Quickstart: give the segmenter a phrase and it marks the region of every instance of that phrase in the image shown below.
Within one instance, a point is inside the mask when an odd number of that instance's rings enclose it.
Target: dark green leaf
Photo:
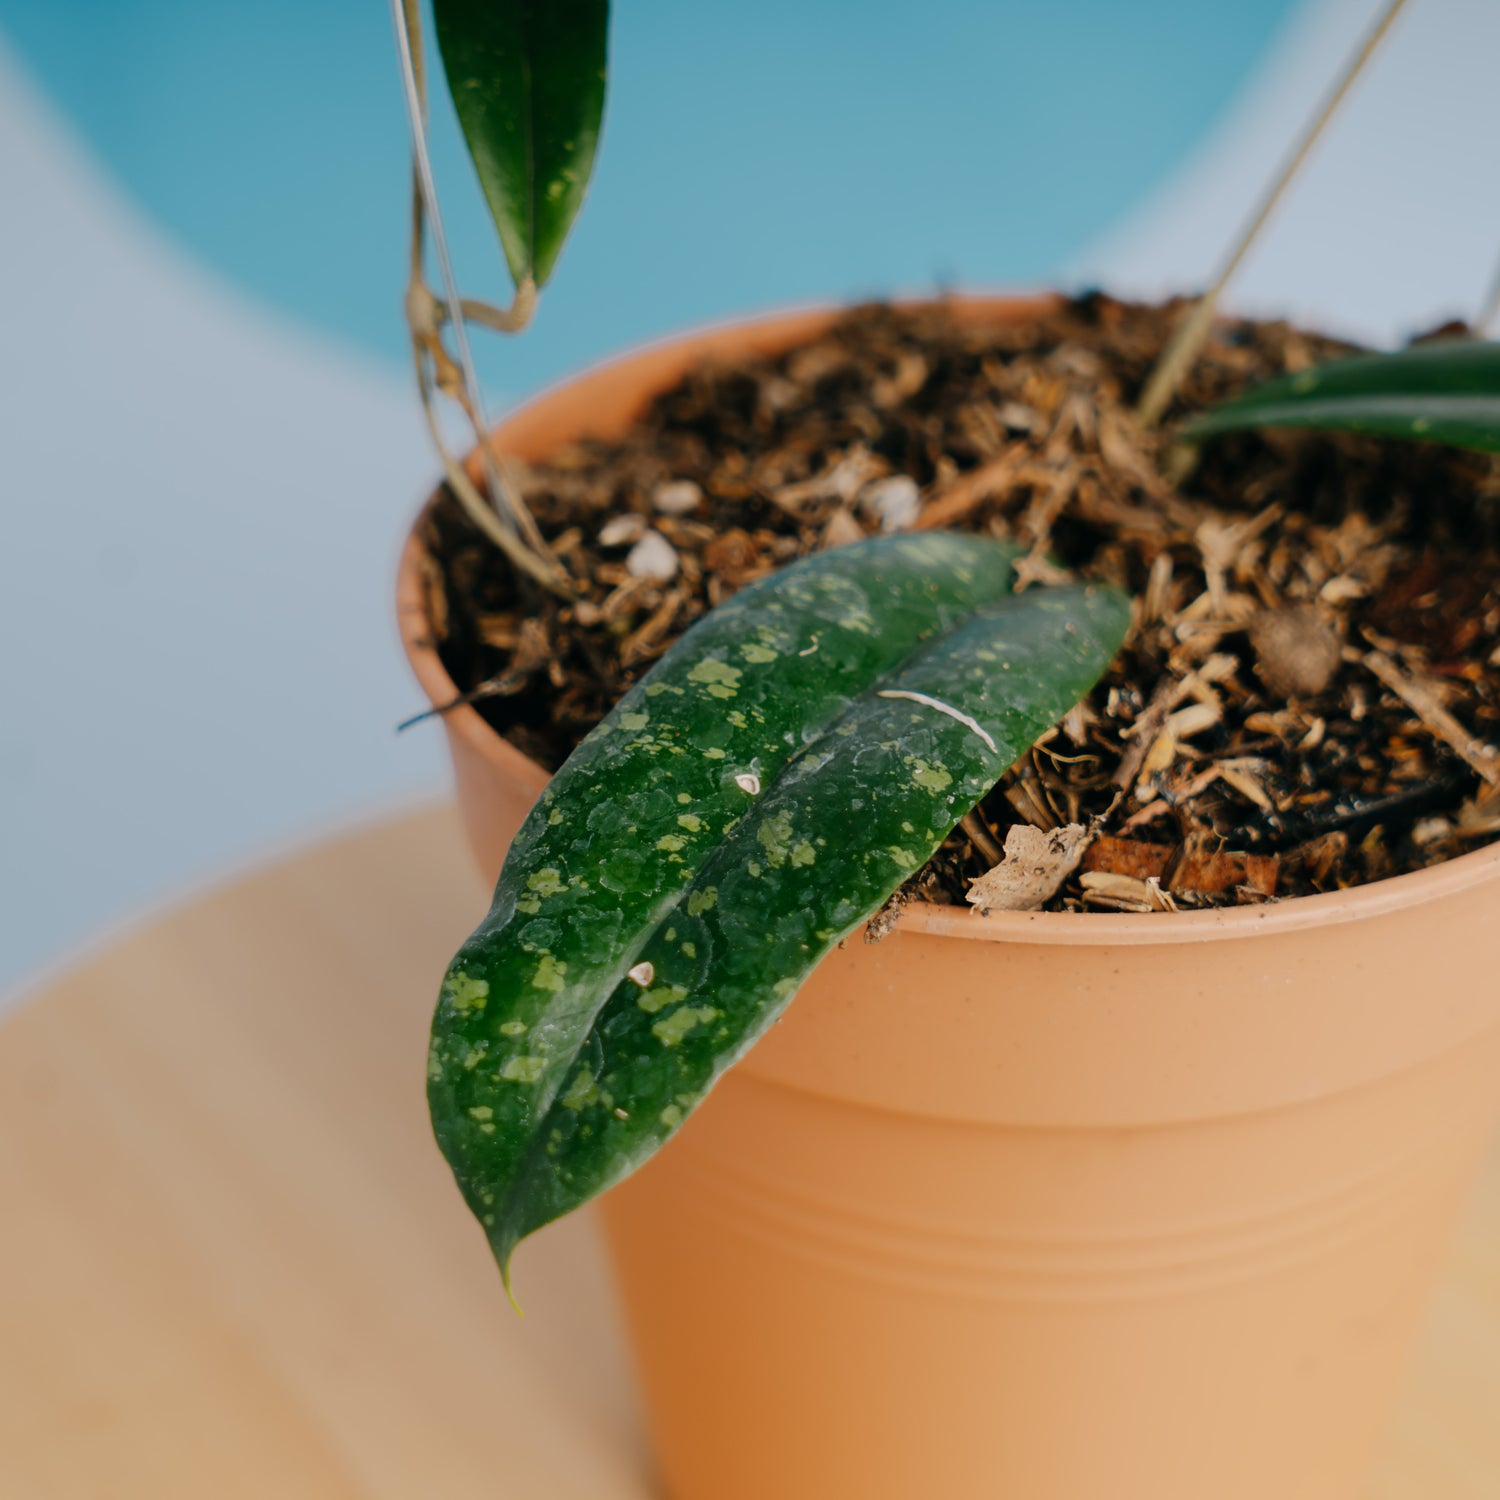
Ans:
[[[743,592],[692,629],[575,752],[535,807],[504,866],[490,914],[451,965],[435,1017],[428,1090],[437,1136],[503,1267],[523,1235],[592,1197],[649,1156],[783,1008],[818,958],[880,905],[1029,744],[1090,688],[1123,638],[1129,604],[1113,591],[1052,590],[1006,599],[1013,549],[978,538],[927,534],[882,539],[818,555]]]
[[[604,105],[608,0],[432,0],[437,37],[456,111],[516,284],[529,276],[540,287],[547,281],[584,198],[594,159]]]
[[[1261,427],[1292,427],[1347,431],[1489,451],[1500,451],[1500,344],[1453,340],[1415,346],[1395,353],[1363,356],[1334,362],[1260,386],[1186,425],[1181,436],[1198,442],[1217,433]]]

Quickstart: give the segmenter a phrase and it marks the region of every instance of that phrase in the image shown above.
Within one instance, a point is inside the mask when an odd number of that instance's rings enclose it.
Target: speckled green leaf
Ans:
[[[824,951],[877,907],[1038,734],[1086,692],[1118,647],[1129,609],[1116,593],[1058,589],[1007,599],[1012,549],[978,538],[928,534],[880,539],[807,559],[740,594],[692,629],[575,752],[534,809],[505,863],[490,914],[449,967],[434,1021],[428,1090],[437,1137],[503,1268],[522,1236],[585,1201],[639,1164],[675,1130],[716,1078],[771,1022]],[[937,698],[974,725],[904,693]]]
[[[1260,386],[1184,426],[1182,437],[1197,442],[1218,433],[1261,427],[1290,427],[1346,431],[1488,451],[1500,451],[1500,344],[1455,340],[1433,342],[1393,353],[1364,356],[1333,362]]]
[[[530,276],[539,287],[547,281],[584,198],[593,165],[604,105],[608,0],[432,0],[436,32],[455,108],[515,282]]]

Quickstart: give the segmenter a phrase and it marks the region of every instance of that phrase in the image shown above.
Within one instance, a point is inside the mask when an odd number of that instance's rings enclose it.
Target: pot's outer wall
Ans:
[[[980,918],[919,912],[879,946],[853,941],[821,964],[777,1028],[725,1079],[664,1153],[605,1198],[604,1211],[665,1476],[674,1500],[907,1500],[934,1494],[958,1500],[1354,1500],[1449,1228],[1500,1112],[1500,946],[1493,934],[1500,862],[1493,849],[1379,887],[1211,916]],[[786,346],[828,322],[815,312],[697,336],[606,367],[540,399],[500,429],[505,446],[531,459],[583,431],[612,432],[701,355]],[[465,822],[489,879],[546,775],[465,709],[445,717]],[[414,539],[401,570],[401,625],[414,666],[435,703],[454,692],[429,644]],[[1028,304],[968,303],[970,317],[1012,316]]]

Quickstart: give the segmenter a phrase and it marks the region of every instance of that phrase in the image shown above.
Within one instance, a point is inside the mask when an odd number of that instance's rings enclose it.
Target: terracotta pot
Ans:
[[[995,915],[917,906],[878,947],[852,941],[821,964],[785,1017],[652,1163],[604,1198],[604,1213],[668,1491],[677,1500],[994,1500],[1351,1500],[1357,1493],[1446,1236],[1500,1111],[1500,979],[1493,923],[1500,896],[1500,846],[1371,887],[1262,907],[1172,915]],[[579,432],[612,433],[696,358],[789,345],[828,321],[812,312],[675,340],[596,370],[541,397],[499,429],[503,445],[530,459]],[[445,718],[470,838],[488,878],[546,775],[464,709]],[[455,693],[428,641],[414,538],[400,575],[401,622],[414,669],[436,703]],[[1016,316],[1027,304],[972,302],[966,317]]]

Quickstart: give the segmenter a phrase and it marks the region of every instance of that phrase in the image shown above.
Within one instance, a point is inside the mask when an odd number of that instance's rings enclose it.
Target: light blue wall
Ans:
[[[1292,0],[767,0],[751,5],[682,0],[619,0],[614,7],[611,94],[597,183],[532,339],[490,360],[489,373],[505,389],[525,389],[611,347],[732,309],[949,282],[1026,285],[1049,277],[1177,167],[1256,67]],[[404,141],[387,10],[380,0],[262,0],[254,5],[181,0],[2,0],[0,22],[41,82],[136,201],[184,245],[237,283],[304,321],[393,360],[400,356]],[[499,294],[501,263],[449,129],[440,163],[466,280]]]

